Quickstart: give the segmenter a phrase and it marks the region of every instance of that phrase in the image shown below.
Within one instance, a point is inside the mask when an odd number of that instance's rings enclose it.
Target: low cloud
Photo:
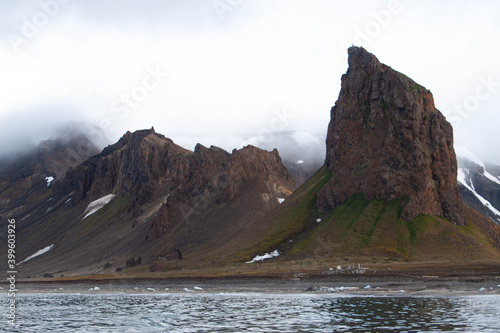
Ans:
[[[54,136],[61,124],[69,122],[85,122],[103,128],[104,134],[113,143],[126,131],[151,127],[189,149],[197,142],[222,146],[226,150],[239,147],[244,138],[253,137],[272,127],[275,106],[284,106],[294,117],[279,126],[278,131],[325,133],[330,119],[330,110],[338,96],[341,75],[347,70],[346,47],[358,42],[382,61],[432,90],[438,108],[446,115],[476,91],[480,77],[500,72],[497,56],[499,52],[500,22],[495,15],[500,11],[500,4],[493,2],[463,3],[399,0],[397,10],[391,10],[390,1],[358,1],[354,2],[274,0],[257,1],[96,1],[45,0],[41,2],[60,4],[49,13],[38,0],[0,2],[0,63],[4,64],[0,78],[0,138],[3,142],[0,152],[15,152],[38,140]],[[461,128],[455,131],[457,141],[468,141],[485,150],[484,156],[495,156],[500,144],[500,132],[493,130],[487,136],[480,126],[487,118],[490,128],[500,120],[496,112],[490,115],[500,104],[500,95],[495,90],[487,101],[482,101]],[[158,86],[141,95],[140,86],[152,87],[153,81],[146,81],[149,67],[170,73]],[[114,112],[123,95],[136,94],[127,116]],[[231,4],[222,13],[213,3]],[[12,36],[21,37],[22,44],[12,44]],[[36,27],[26,35],[29,24]],[[358,38],[360,31],[366,36]]]
[[[40,141],[52,138],[57,138],[72,133],[83,133],[87,136],[102,148],[108,141],[103,132],[91,124],[85,114],[76,111],[68,112],[70,107],[63,105],[52,105],[48,106],[41,106],[34,110],[29,109],[21,110],[3,117],[0,120],[4,124],[0,133],[0,158],[3,156],[21,154],[33,149]]]

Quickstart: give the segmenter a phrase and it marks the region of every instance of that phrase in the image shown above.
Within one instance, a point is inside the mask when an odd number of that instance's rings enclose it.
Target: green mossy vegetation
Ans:
[[[417,92],[421,90],[425,91],[429,90],[428,89],[421,85],[417,83],[410,78],[404,74],[394,70],[394,72],[395,72],[403,78],[409,85],[409,87],[410,91],[414,92],[417,91]]]
[[[379,104],[379,107],[383,109],[386,109],[387,108],[387,104],[385,100],[383,98]]]
[[[277,249],[285,250],[283,257],[297,258],[324,257],[345,258],[343,257],[369,258],[378,257],[399,260],[426,260],[482,257],[496,252],[483,234],[471,224],[464,226],[458,226],[441,217],[425,215],[419,215],[410,221],[401,220],[401,215],[409,198],[403,198],[387,201],[376,198],[366,202],[362,194],[356,194],[326,214],[319,213],[316,208],[316,194],[332,176],[324,166],[307,182],[287,200],[288,205],[281,207],[270,219],[269,224],[277,226],[270,235],[246,253],[247,258]],[[320,223],[315,222],[317,218],[323,219]]]
[[[256,253],[264,253],[271,250],[276,246],[292,238],[306,229],[309,223],[311,216],[317,214],[316,203],[316,198],[317,192],[331,179],[331,174],[327,169],[325,165],[305,183],[289,197],[286,200],[281,206],[277,214],[271,217],[273,224],[277,226],[277,231],[265,238],[249,251],[242,255],[245,257],[251,257]]]

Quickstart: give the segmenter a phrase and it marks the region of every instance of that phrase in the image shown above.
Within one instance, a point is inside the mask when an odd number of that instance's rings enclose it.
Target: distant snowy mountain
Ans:
[[[455,146],[458,164],[458,175],[457,179],[459,184],[461,194],[465,203],[474,209],[496,222],[500,224],[500,166],[489,164],[482,161],[464,146]]]

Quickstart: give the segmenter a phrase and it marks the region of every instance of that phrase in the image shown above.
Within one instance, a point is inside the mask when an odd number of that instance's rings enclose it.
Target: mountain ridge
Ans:
[[[59,179],[40,193],[27,193],[23,200],[31,202],[29,207],[21,206],[14,210],[3,212],[2,217],[16,219],[18,233],[22,240],[18,245],[20,257],[26,257],[40,250],[41,245],[51,248],[45,254],[22,264],[25,274],[44,274],[48,267],[55,267],[51,273],[81,274],[114,270],[125,266],[126,262],[137,262],[129,259],[141,257],[141,262],[149,264],[159,257],[163,257],[180,250],[183,256],[219,240],[231,238],[234,233],[244,230],[271,209],[279,205],[279,198],[285,198],[294,190],[293,178],[282,164],[279,154],[276,150],[269,152],[252,146],[248,146],[230,153],[213,146],[208,148],[198,144],[194,152],[180,147],[164,136],[151,129],[125,133],[118,142],[103,149],[101,153],[92,156],[74,168],[69,168],[64,179]]]

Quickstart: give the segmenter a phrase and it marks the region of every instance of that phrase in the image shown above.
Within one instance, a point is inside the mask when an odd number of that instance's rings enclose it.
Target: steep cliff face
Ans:
[[[458,225],[463,225],[462,203],[457,183],[457,167],[456,158],[453,148],[453,134],[452,127],[435,107],[432,93],[402,74],[379,62],[377,58],[362,48],[352,47],[348,50],[349,58],[349,67],[347,73],[342,76],[342,85],[338,100],[331,111],[331,120],[328,128],[326,162],[328,170],[332,172],[332,179],[317,195],[317,205],[320,211],[327,211],[341,204],[355,194],[362,193],[366,201],[376,198],[387,200],[406,198],[402,218],[409,220],[420,214],[443,216]]]

